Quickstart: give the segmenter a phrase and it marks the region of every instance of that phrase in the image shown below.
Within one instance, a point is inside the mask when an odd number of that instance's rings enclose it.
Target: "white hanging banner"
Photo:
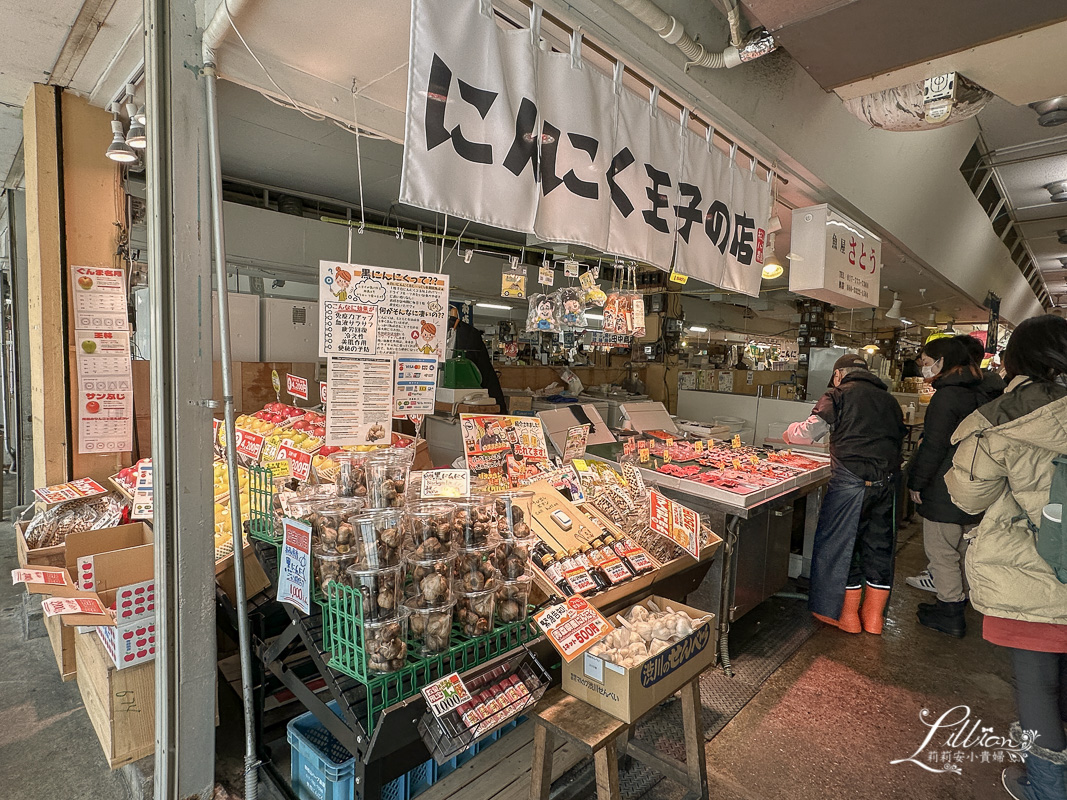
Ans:
[[[537,237],[542,240],[586,246],[692,276],[718,286],[755,296],[759,290],[770,200],[770,184],[746,168],[741,168],[656,106],[656,97],[639,97],[583,61],[576,42],[569,53],[546,53],[534,47],[530,30],[502,30],[475,0],[413,0],[405,147],[400,202]]]

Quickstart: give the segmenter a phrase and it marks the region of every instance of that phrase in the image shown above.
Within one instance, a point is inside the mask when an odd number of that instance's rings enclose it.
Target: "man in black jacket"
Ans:
[[[893,508],[905,429],[902,411],[881,380],[868,370],[863,358],[853,354],[842,356],[835,364],[829,390],[820,398],[807,421],[791,424],[785,435],[786,442],[808,444],[830,433],[831,477],[820,511],[812,558],[809,608],[815,617],[848,633],[881,633],[892,580],[895,536]]]
[[[450,311],[449,326],[449,343],[453,352],[462,352],[477,368],[481,376],[481,385],[500,408],[498,413],[504,414],[508,411],[505,398],[490,356],[481,333],[472,325],[461,320],[456,309],[452,307]]]

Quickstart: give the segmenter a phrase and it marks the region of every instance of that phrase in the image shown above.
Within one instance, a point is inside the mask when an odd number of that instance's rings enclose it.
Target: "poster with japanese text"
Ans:
[[[472,474],[486,481],[489,489],[505,489],[522,485],[539,475],[552,469],[549,459],[547,445],[541,421],[535,417],[461,414],[461,425],[467,466]]]
[[[344,446],[388,443],[391,433],[393,398],[393,359],[389,357],[355,357],[333,356],[328,359],[326,419],[326,443],[330,446]]]
[[[277,599],[290,604],[306,614],[310,614],[311,548],[311,528],[309,524],[283,517],[283,541],[279,559],[279,569]]]
[[[435,397],[438,362],[435,356],[397,356],[396,361],[396,370],[394,392],[394,415],[402,417],[413,414],[432,414],[435,409]]]
[[[698,513],[652,489],[650,493],[650,528],[655,532],[667,538],[684,549],[695,558],[699,559],[700,549],[700,522]]]
[[[133,412],[132,391],[81,391],[77,395],[79,453],[116,453],[132,451],[132,422]]]
[[[319,286],[320,332],[319,355],[373,356],[422,355],[444,359],[447,320],[449,279],[445,274],[389,269],[321,260]]]
[[[125,273],[122,268],[106,267],[71,266],[72,302],[74,312],[74,325],[75,329],[128,330],[127,299]]]

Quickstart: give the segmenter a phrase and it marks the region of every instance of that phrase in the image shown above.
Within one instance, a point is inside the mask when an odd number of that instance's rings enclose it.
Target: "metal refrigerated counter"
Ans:
[[[728,643],[730,624],[784,587],[787,581],[795,513],[804,515],[805,542],[810,542],[816,524],[823,489],[830,477],[829,459],[804,453],[826,465],[775,486],[743,496],[687,479],[667,475],[655,471],[663,462],[654,456],[640,471],[645,482],[701,514],[707,524],[724,539],[718,573],[714,569],[707,575],[713,607],[705,609],[716,614],[719,621],[719,659],[726,673],[731,674]],[[618,468],[623,444],[592,445],[587,449],[586,458],[604,461]]]

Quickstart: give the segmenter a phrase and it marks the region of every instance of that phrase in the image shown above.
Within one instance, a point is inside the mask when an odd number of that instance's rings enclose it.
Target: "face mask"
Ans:
[[[940,367],[936,364],[932,365],[924,366],[921,369],[923,377],[927,379],[932,379],[938,375],[940,371]]]

